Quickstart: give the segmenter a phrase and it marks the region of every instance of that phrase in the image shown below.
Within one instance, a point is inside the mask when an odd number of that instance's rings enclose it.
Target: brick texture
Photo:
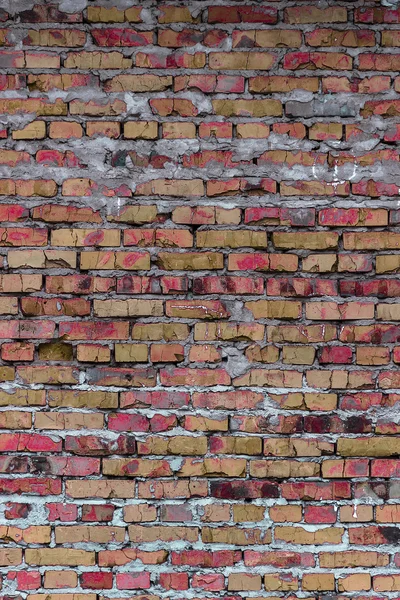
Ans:
[[[164,600],[235,600],[277,598],[396,598],[400,591],[400,282],[400,149],[400,6],[397,2],[365,0],[290,1],[158,0],[17,0],[0,3],[0,572],[3,600]]]

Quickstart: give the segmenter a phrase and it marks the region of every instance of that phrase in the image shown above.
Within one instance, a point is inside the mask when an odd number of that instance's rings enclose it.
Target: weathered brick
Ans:
[[[144,600],[178,597],[235,599],[271,596],[374,596],[397,595],[400,554],[391,551],[399,541],[399,427],[396,411],[400,396],[400,283],[400,212],[398,208],[399,77],[400,11],[396,6],[259,2],[52,2],[0,9],[0,110],[2,114],[0,162],[0,339],[0,494],[11,497],[0,514],[1,563],[4,598],[29,595],[35,600],[107,600],[112,590]]]

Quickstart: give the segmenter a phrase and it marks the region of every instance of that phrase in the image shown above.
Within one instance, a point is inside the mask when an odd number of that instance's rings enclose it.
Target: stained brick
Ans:
[[[2,148],[0,152],[0,494],[9,498],[0,514],[0,561],[4,598],[26,596],[34,600],[103,600],[116,595],[155,600],[165,596],[233,600],[281,595],[291,598],[392,596],[400,590],[398,568],[400,450],[398,421],[400,345],[400,211],[396,209],[400,102],[399,9],[384,2],[367,7],[343,3],[210,2],[51,2],[0,8],[0,103]]]

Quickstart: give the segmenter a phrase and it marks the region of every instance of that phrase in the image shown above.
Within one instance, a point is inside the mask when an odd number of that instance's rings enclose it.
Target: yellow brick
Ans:
[[[115,344],[115,362],[147,362],[148,358],[148,349],[147,345],[143,344]]]
[[[163,123],[162,128],[163,138],[170,139],[182,139],[189,138],[191,139],[196,137],[196,128],[195,124],[191,123],[181,122],[183,123],[175,122],[171,122],[169,123]]]
[[[127,139],[157,139],[158,135],[158,123],[154,121],[129,121],[124,124],[124,137]]]
[[[103,230],[87,229],[59,229],[51,231],[51,245],[56,246],[120,246],[120,231],[116,229]]]
[[[12,138],[16,140],[31,139],[42,139],[46,137],[46,125],[44,121],[33,121],[21,129],[12,131]]]
[[[100,317],[106,317],[143,316],[162,316],[164,313],[163,304],[163,300],[151,300],[129,299],[127,300],[94,300],[94,315]]]

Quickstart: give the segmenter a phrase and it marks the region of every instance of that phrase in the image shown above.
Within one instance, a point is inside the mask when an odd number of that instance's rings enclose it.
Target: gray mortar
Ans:
[[[184,169],[179,162],[183,155],[205,150],[232,150],[234,158],[251,161],[267,150],[279,149],[327,152],[333,150],[348,150],[355,156],[382,147],[380,140],[371,139],[370,134],[374,131],[384,132],[390,130],[395,120],[374,117],[367,120],[351,117],[355,106],[367,100],[382,100],[396,97],[393,92],[373,95],[327,95],[320,100],[305,92],[297,91],[287,95],[279,95],[300,117],[297,121],[309,125],[315,122],[338,121],[342,118],[349,118],[351,123],[356,122],[365,132],[365,136],[354,141],[331,142],[313,142],[309,140],[300,140],[274,134],[265,140],[159,140],[152,142],[125,140],[112,140],[105,138],[70,140],[64,143],[52,140],[30,142],[6,140],[2,147],[34,153],[40,148],[73,150],[82,161],[87,163],[90,177],[107,185],[111,179],[118,179],[118,185],[125,182],[133,191],[138,183],[163,177],[192,178],[205,175],[210,178],[246,177],[258,180],[262,177],[271,177],[279,181],[288,181],[314,179],[336,182],[344,180],[358,181],[364,178],[374,178],[400,186],[400,165],[393,162],[380,163],[364,168],[358,164],[329,169],[324,166],[290,168],[285,165],[239,166],[229,170],[217,164],[211,164],[205,169]],[[106,198],[97,191],[92,198],[55,198],[44,201],[34,198],[21,201],[25,206],[31,207],[43,203],[87,205],[102,211],[102,215],[114,214],[121,205],[156,203],[160,211],[169,214],[174,207],[180,205],[216,205],[224,207],[241,207],[282,205],[290,207],[317,206],[376,206],[397,207],[399,198],[372,199],[360,197],[338,198],[280,198],[274,195],[221,197],[194,199],[173,199],[156,197]],[[109,155],[119,149],[133,150],[144,155],[152,153],[167,155],[171,160],[164,169],[113,168],[107,161]],[[32,162],[29,166],[1,167],[0,177],[49,178],[60,184],[66,178],[82,175],[81,169],[48,168],[37,165]],[[66,501],[65,492],[58,497],[35,497],[28,495],[1,495],[2,504],[9,501],[33,503],[34,508],[27,518],[13,521],[12,525],[23,527],[41,524],[46,521],[45,503],[51,501]],[[152,114],[148,104],[148,95],[124,93],[105,95],[96,89],[96,98],[119,98],[127,102],[127,113],[117,120],[136,118],[160,121],[159,117]],[[256,365],[248,363],[243,351],[252,342],[238,343],[233,347],[227,342],[215,342],[222,350],[224,368],[235,378]],[[170,120],[187,120],[199,123],[205,120],[224,120],[210,115],[204,116],[210,108],[210,98],[197,91],[189,91],[175,96],[192,100],[199,111],[199,116],[192,119],[174,117]],[[239,413],[274,418],[278,412],[276,405],[268,396],[273,393],[283,393],[287,389],[261,389],[264,395],[264,405],[258,409]],[[46,94],[53,102],[57,97],[68,101],[77,98],[87,101],[93,98],[93,88],[78,88],[71,91],[52,90]],[[233,300],[232,296],[222,294],[221,298],[231,309],[231,321],[252,322],[253,316],[243,308],[242,301]],[[35,2],[28,0],[0,0],[0,6],[12,14],[32,8]],[[34,115],[1,115],[2,126],[22,127],[35,119]],[[366,414],[374,418],[388,418],[398,423],[398,405],[391,408],[371,409]],[[155,22],[156,9],[153,2],[144,0],[144,23],[138,26],[139,30],[151,27]],[[382,504],[383,500],[376,495],[365,480],[365,491],[359,499],[351,501],[351,505],[361,503]],[[63,389],[126,391],[125,387],[105,387],[89,385],[82,370],[80,384]],[[189,500],[188,505],[195,508],[193,526],[200,526],[201,509],[215,500],[210,498]],[[128,504],[139,504],[139,500],[113,500],[117,507],[112,526],[127,525],[122,521],[121,508]],[[73,13],[87,5],[86,0],[62,0],[60,10]],[[224,0],[191,3],[192,14],[197,15],[209,5],[225,5]],[[153,580],[158,573],[170,570],[170,565],[146,565],[146,571],[151,572]],[[138,559],[118,569],[120,573],[143,569],[143,564]],[[323,551],[338,552],[348,549],[348,539],[339,545],[323,545]],[[3,584],[3,594],[16,594],[15,582],[6,579]],[[399,483],[393,482],[390,489],[391,499],[388,503],[395,503],[400,494]],[[273,540],[270,549],[298,550],[295,546]],[[114,441],[118,435],[114,432],[90,430],[90,433]],[[69,435],[80,436],[80,431],[64,432],[56,430],[46,432],[51,436],[59,438]],[[255,505],[266,507],[287,502],[283,500],[254,500]],[[196,415],[223,417],[225,411],[195,410]],[[114,588],[106,593],[111,597],[130,597],[131,593]],[[0,98],[25,97],[22,92],[7,91],[0,94]],[[397,571],[390,567],[368,569],[372,575]],[[163,549],[162,541],[140,545],[147,550]],[[243,564],[239,563],[235,567],[215,570],[227,574],[241,571]],[[186,430],[178,427],[161,434],[166,437],[181,434]],[[76,544],[75,546],[97,551],[102,546],[92,543]],[[178,541],[168,545],[172,549],[181,549],[191,546],[186,542]],[[266,369],[284,368],[289,370],[295,368],[279,363],[261,366]],[[175,471],[179,470],[182,458],[176,457],[168,460]],[[254,568],[254,573],[275,572],[276,568],[265,566]],[[300,525],[309,532],[324,529],[324,525]],[[31,28],[30,24],[23,24],[16,34],[16,43],[21,40],[24,29]],[[57,268],[50,271],[51,275],[72,273],[74,270]],[[2,383],[0,388],[9,391],[25,385]],[[253,230],[286,231],[285,227],[278,228],[254,226]],[[81,504],[101,504],[107,500],[86,498]],[[103,227],[124,229],[130,225],[107,223]],[[279,415],[307,414],[307,412],[279,410]],[[386,545],[384,551],[392,554],[398,551],[397,545]],[[113,76],[113,71],[99,72],[102,81]],[[343,413],[336,411],[339,416],[362,415],[363,411]],[[181,594],[185,598],[196,598],[196,592],[192,590]],[[172,96],[171,92],[151,94],[152,98]],[[389,7],[398,6],[398,2],[383,0],[382,4]],[[117,276],[118,272],[97,271],[98,275]],[[131,5],[131,0],[119,0],[118,6],[127,7]],[[222,391],[232,388],[223,386],[214,386],[209,391]],[[152,417],[155,411],[141,408],[140,413]],[[165,599],[174,596],[157,588],[157,592]],[[176,411],[179,417],[194,409],[190,406],[186,409]],[[267,518],[258,524],[264,529],[272,524]],[[138,50],[123,49],[124,56],[134,55]],[[306,551],[317,552],[322,547],[308,545]],[[247,93],[243,95],[230,94],[229,98],[254,97]],[[362,50],[348,49],[348,55],[357,56]],[[335,441],[339,435],[330,433],[323,438]],[[334,501],[335,507],[350,504],[350,501]],[[126,537],[124,544],[109,544],[110,548],[124,547],[128,542]],[[59,412],[91,412],[83,409],[63,410]],[[299,391],[312,391],[304,381]],[[246,296],[243,301],[258,300],[260,296]],[[382,547],[370,545],[367,550],[382,551]],[[95,51],[97,47],[88,43],[84,50]],[[164,504],[163,500],[149,500],[158,507]],[[31,93],[29,97],[38,97],[46,95],[37,91]],[[251,436],[255,434],[234,431],[236,435]],[[93,570],[93,567],[79,567],[79,572]],[[166,319],[144,319],[140,322],[158,321],[162,322]],[[207,547],[199,541],[192,545],[197,548]],[[58,567],[40,567],[38,571],[52,570]],[[224,543],[214,549],[233,548]],[[265,545],[252,546],[252,549],[265,550]],[[70,119],[82,123],[84,118],[77,116]],[[314,435],[305,433],[300,436],[310,440]],[[31,389],[44,389],[43,385],[31,385]],[[21,565],[12,570],[23,571],[27,566]],[[179,504],[182,500],[170,500],[167,504]],[[290,569],[295,576],[300,574],[300,569]],[[199,45],[197,51],[212,52]],[[33,269],[25,269],[23,273],[40,272]],[[164,74],[162,70],[153,69],[153,74]],[[94,298],[107,298],[105,294],[96,294]],[[362,6],[363,2],[358,1],[350,6]],[[189,387],[187,391],[196,391],[202,388]],[[96,4],[108,6],[108,2],[104,0]],[[181,30],[184,25],[174,25],[175,30]],[[317,566],[318,571],[325,572],[330,570]],[[160,414],[170,414],[169,411],[156,410]],[[229,43],[219,49],[230,50]],[[360,568],[342,572],[361,572]],[[258,272],[257,276],[266,277],[270,275]],[[178,70],[175,74],[185,74],[186,70]],[[388,597],[397,597],[398,593],[389,593]],[[151,272],[160,274],[155,265]],[[339,276],[354,278],[352,273]],[[155,297],[152,295],[142,295],[143,299]],[[192,342],[190,340],[182,342],[186,347]],[[286,3],[275,3],[281,9]],[[265,118],[265,123],[271,123],[272,119]],[[382,54],[388,53],[390,49],[383,49]],[[2,198],[1,202],[9,202],[8,198]],[[225,98],[222,93],[214,98]],[[167,226],[173,226],[172,221],[167,221]],[[359,370],[355,365],[348,370]],[[388,279],[398,275],[387,274]],[[159,384],[153,390],[163,389]],[[253,24],[242,26],[251,29]],[[232,122],[244,122],[241,118]],[[315,498],[314,504],[318,504],[319,498]],[[243,529],[249,525],[237,525]],[[198,272],[196,277],[207,273]],[[216,297],[205,295],[204,299]],[[320,8],[328,3],[319,3]],[[301,257],[307,252],[298,252]],[[66,25],[56,24],[62,29]],[[122,299],[129,296],[117,295]],[[258,73],[247,72],[251,76]],[[126,410],[132,414],[136,410]],[[236,422],[232,416],[232,426]],[[74,499],[66,499],[73,504]],[[144,436],[136,435],[139,440]],[[233,500],[232,505],[240,502]],[[187,322],[179,318],[178,322]],[[53,538],[51,548],[55,545]],[[78,228],[86,225],[78,224]],[[335,572],[340,575],[340,569]]]

